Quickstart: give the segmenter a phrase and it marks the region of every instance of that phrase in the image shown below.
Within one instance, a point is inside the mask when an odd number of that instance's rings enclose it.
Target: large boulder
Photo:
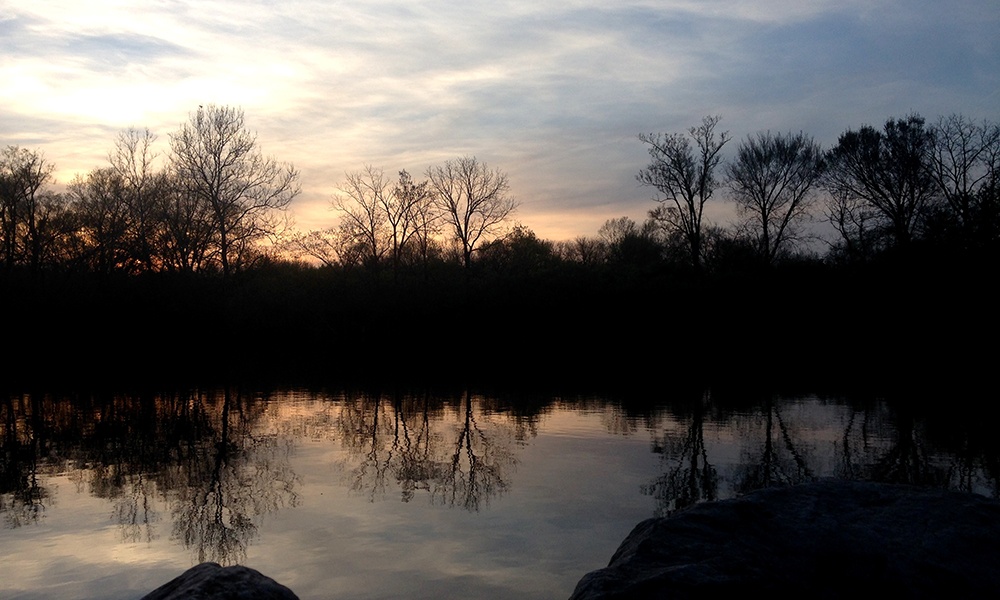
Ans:
[[[670,517],[649,519],[637,525],[616,551],[608,567],[587,574],[577,586],[570,600],[697,598],[759,594],[764,597],[851,598],[870,593],[896,598],[1000,597],[1000,502],[973,494],[873,483],[826,480],[797,486],[761,490],[737,499],[695,505]]]
[[[223,567],[213,562],[206,562],[195,566],[145,596],[140,600],[298,600],[297,596],[289,589],[257,571],[243,566],[233,566]]]

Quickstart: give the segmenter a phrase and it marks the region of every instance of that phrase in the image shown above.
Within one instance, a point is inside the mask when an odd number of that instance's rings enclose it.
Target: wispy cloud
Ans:
[[[637,187],[634,176],[648,158],[636,135],[641,132],[685,130],[707,114],[723,114],[723,125],[738,136],[761,129],[806,131],[831,144],[842,129],[914,110],[930,117],[953,111],[994,119],[1000,92],[1000,14],[993,0],[864,2],[851,0],[794,1],[695,0],[598,2],[592,0],[479,2],[323,1],[256,2],[167,0],[141,3],[24,0],[0,7],[0,143],[40,147],[65,179],[102,163],[118,130],[128,126],[148,127],[159,134],[165,152],[168,135],[201,103],[242,106],[266,153],[296,164],[303,174],[304,193],[295,203],[301,227],[332,225],[328,198],[345,173],[368,164],[415,173],[449,158],[469,153],[507,171],[522,208],[519,218],[544,236],[559,238],[595,232],[605,218],[624,215],[641,218],[650,206],[650,191]]]

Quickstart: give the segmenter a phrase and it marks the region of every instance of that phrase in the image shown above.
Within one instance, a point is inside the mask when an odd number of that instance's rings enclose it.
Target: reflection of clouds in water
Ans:
[[[185,564],[184,559],[176,560],[183,549],[163,545],[142,543],[123,543],[119,530],[110,512],[107,500],[93,495],[78,484],[89,476],[85,473],[72,472],[43,475],[44,485],[55,501],[40,524],[13,530],[0,530],[0,598],[46,599],[59,598],[86,600],[137,598],[158,575],[171,574],[160,582],[172,578],[170,564]],[[155,501],[158,511],[165,509],[162,500]]]
[[[774,397],[733,407],[712,402],[630,410],[610,401],[561,399],[518,404],[493,397],[276,393],[266,398],[198,392],[190,395],[46,402],[34,433],[23,438],[21,448],[32,448],[33,434],[46,441],[47,454],[23,458],[21,466],[37,461],[40,487],[50,493],[45,516],[37,525],[0,530],[0,597],[25,588],[41,590],[34,598],[135,598],[189,567],[199,556],[237,559],[278,579],[304,597],[327,597],[332,589],[346,596],[402,597],[414,589],[449,590],[461,585],[478,596],[540,598],[567,596],[582,573],[602,564],[635,523],[679,499],[654,486],[672,469],[689,469],[696,483],[715,484],[718,498],[737,493],[740,484],[769,464],[795,476],[801,461],[808,476],[871,473],[876,466],[892,467],[898,475],[924,455],[926,464],[953,466],[952,486],[995,491],[998,471],[985,446],[966,437],[962,447],[932,436],[923,417],[912,416],[912,427],[884,403],[856,406],[834,399]],[[707,497],[707,487],[691,488],[687,472],[675,491]],[[80,423],[80,414],[99,415],[92,423]],[[99,580],[115,579],[103,594]]]

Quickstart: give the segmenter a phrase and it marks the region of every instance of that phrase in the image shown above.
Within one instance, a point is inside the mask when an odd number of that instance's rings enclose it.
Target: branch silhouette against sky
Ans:
[[[291,205],[303,231],[330,226],[329,201],[344,173],[368,166],[419,173],[452,157],[468,155],[505,170],[521,206],[518,217],[545,239],[563,240],[594,233],[606,219],[627,215],[640,221],[650,203],[649,191],[634,182],[634,171],[645,162],[645,147],[634,138],[640,131],[680,132],[705,114],[724,114],[735,140],[757,131],[807,131],[828,148],[845,128],[880,123],[886,115],[955,113],[994,119],[1000,85],[1000,15],[994,0],[920,1],[874,5],[856,0],[738,2],[734,0],[596,2],[470,3],[458,8],[438,2],[352,2],[329,8],[302,2],[183,1],[134,7],[115,3],[12,0],[0,9],[0,144],[42,149],[62,185],[102,164],[117,133],[129,127],[148,128],[163,142],[200,104],[242,107],[263,148],[300,169],[303,193]],[[733,207],[721,203],[709,208],[713,220],[722,220]]]

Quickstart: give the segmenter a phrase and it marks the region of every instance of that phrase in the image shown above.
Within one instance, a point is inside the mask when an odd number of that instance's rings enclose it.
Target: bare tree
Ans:
[[[596,237],[578,236],[572,240],[556,242],[555,252],[562,260],[591,265],[604,263],[608,258],[608,251],[607,244],[601,239]]]
[[[295,232],[285,243],[286,250],[297,260],[306,257],[317,260],[324,266],[335,266],[340,259],[342,243],[337,234],[337,228],[329,228],[322,230],[312,230],[308,232]]]
[[[721,116],[705,116],[700,126],[689,128],[687,136],[678,133],[670,134],[640,134],[639,139],[649,145],[650,164],[637,175],[638,182],[657,189],[655,200],[661,204],[650,213],[650,217],[658,222],[670,233],[680,231],[686,239],[692,264],[697,271],[701,269],[703,253],[703,230],[704,207],[720,183],[715,179],[715,171],[721,160],[720,152],[730,138],[728,131],[717,135],[715,131]]]
[[[845,259],[851,262],[864,261],[884,249],[884,237],[879,230],[879,216],[874,208],[857,197],[831,190],[826,203],[826,218],[840,236],[840,241],[832,245],[832,256]]]
[[[169,271],[188,272],[200,271],[209,266],[208,258],[212,251],[213,240],[215,239],[211,207],[190,190],[188,186],[180,184],[175,177],[168,177],[166,197],[160,207],[161,212],[158,217],[159,225],[156,244],[164,269]]]
[[[77,231],[77,220],[71,209],[70,202],[66,195],[46,190],[40,193],[37,200],[34,239],[36,246],[35,260],[40,267],[56,267],[68,264],[73,257],[78,240]]]
[[[417,183],[405,169],[399,173],[399,179],[385,208],[391,233],[391,245],[394,270],[398,271],[404,255],[411,245],[415,243],[417,252],[425,265],[428,259],[430,244],[436,231],[436,223],[440,216],[434,205],[434,195],[427,180]]]
[[[5,264],[9,268],[19,263],[29,264],[33,270],[38,268],[43,250],[41,246],[42,238],[39,231],[40,192],[45,184],[49,182],[54,166],[46,161],[41,153],[16,146],[7,146],[0,154],[0,243]]]
[[[934,140],[934,148],[930,162],[934,179],[940,191],[963,231],[968,232],[974,223],[979,212],[984,190],[997,185],[1000,178],[1000,125],[986,120],[978,123],[961,115],[954,114],[947,117],[942,117],[932,129]]]
[[[901,246],[909,243],[921,218],[936,192],[936,187],[929,168],[934,136],[924,126],[924,118],[914,114],[901,119],[889,118],[881,131],[866,125],[856,131],[849,130],[841,135],[836,146],[827,153],[828,166],[824,180],[825,187],[835,196],[846,199],[858,199],[874,208],[882,219],[895,244]]]
[[[626,216],[606,220],[604,224],[599,228],[598,233],[599,238],[604,241],[607,245],[612,246],[620,245],[624,240],[631,236],[636,236],[640,234],[640,230],[638,225],[634,220]]]
[[[366,165],[363,171],[347,173],[345,182],[339,185],[340,193],[335,195],[333,202],[334,208],[342,213],[340,230],[348,232],[357,240],[358,246],[364,250],[364,262],[372,267],[377,266],[388,250],[388,219],[385,207],[388,202],[387,197],[392,193],[390,184],[381,169]]]
[[[473,253],[480,242],[489,240],[499,233],[517,207],[517,203],[510,194],[507,174],[497,169],[492,169],[472,156],[447,161],[443,166],[428,168],[427,175],[434,192],[436,202],[461,249],[464,267],[470,266]]]
[[[297,171],[289,164],[281,164],[261,154],[257,145],[256,135],[245,129],[243,110],[226,106],[207,105],[199,108],[177,132],[170,136],[172,166],[179,183],[190,197],[206,204],[210,208],[218,257],[224,277],[240,263],[259,241],[275,235],[281,227],[281,213],[299,192]]]
[[[93,170],[85,176],[78,175],[70,184],[68,188],[79,223],[81,239],[81,258],[86,265],[97,272],[106,274],[126,267],[130,253],[129,242],[129,219],[124,180],[113,168],[105,167]]]
[[[120,133],[115,143],[115,148],[108,156],[113,173],[121,179],[123,200],[126,206],[129,222],[127,246],[136,269],[151,270],[157,268],[161,260],[156,245],[159,227],[169,189],[169,181],[166,172],[155,170],[153,164],[158,155],[152,149],[157,137],[148,130],[127,129]]]
[[[413,183],[408,173],[402,170],[396,190],[397,194],[407,199],[412,227],[412,235],[409,239],[409,248],[404,247],[408,255],[415,256],[423,267],[425,278],[432,254],[439,254],[441,250],[438,239],[444,224],[442,215],[430,182],[426,180],[417,184]]]
[[[394,184],[390,183],[381,169],[366,165],[362,171],[347,174],[346,181],[339,186],[340,194],[334,195],[333,207],[342,213],[340,226],[336,230],[339,235],[346,234],[356,240],[356,246],[362,253],[364,263],[374,268],[388,255],[391,259],[394,273],[397,274],[404,258],[414,243],[418,246],[412,250],[426,260],[438,215],[433,203],[433,194],[427,181],[416,183],[406,170],[399,171],[399,180]],[[310,248],[317,249],[314,243]]]
[[[656,221],[650,219],[640,225],[631,218],[624,216],[616,218],[609,219],[598,229],[598,238],[603,244],[606,261],[636,265],[649,263],[662,259],[663,249],[661,242],[661,228]]]
[[[820,146],[804,133],[773,135],[768,132],[750,136],[739,146],[735,159],[726,167],[727,181],[738,210],[747,220],[751,234],[755,238],[759,255],[769,264],[773,263],[787,245],[797,237],[796,225],[808,217],[812,201],[811,194],[820,178],[823,161]]]
[[[163,227],[170,193],[169,176],[164,172],[154,170],[153,162],[157,155],[151,150],[156,137],[147,130],[128,129],[120,133],[115,142],[115,149],[108,154],[109,166],[95,169],[85,176],[77,176],[69,186],[74,211],[78,218],[80,230],[80,257],[92,268],[103,273],[119,270],[133,273],[158,269],[165,266]]]

